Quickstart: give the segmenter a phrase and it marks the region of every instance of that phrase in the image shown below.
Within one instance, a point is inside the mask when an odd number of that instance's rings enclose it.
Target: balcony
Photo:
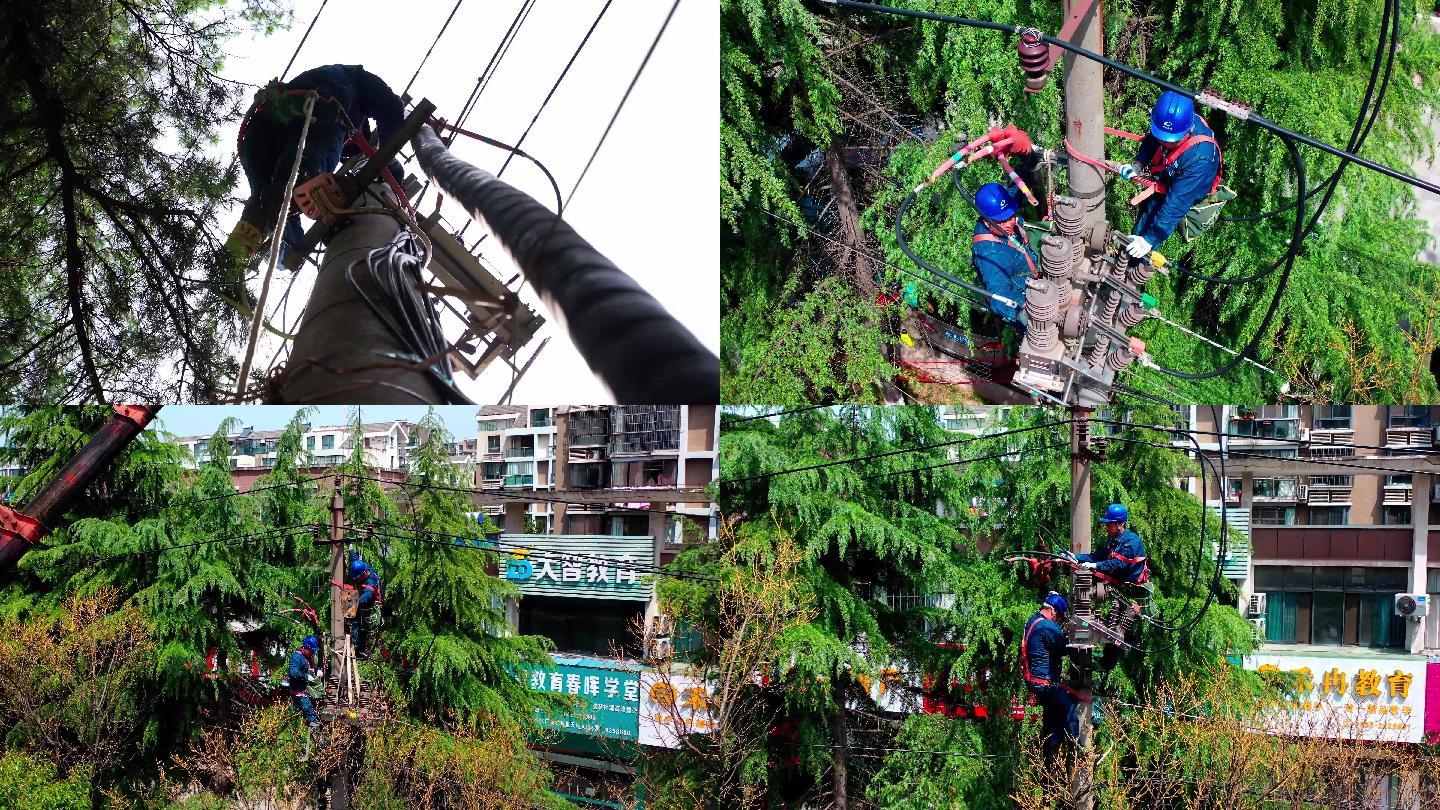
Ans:
[[[1305,503],[1309,505],[1351,505],[1352,487],[1318,486],[1312,484],[1307,488]]]
[[[1299,499],[1298,480],[1294,478],[1273,479],[1269,478],[1258,478],[1253,480],[1253,501],[1257,503],[1296,503]]]
[[[1412,498],[1412,486],[1409,484],[1388,484],[1383,487],[1383,505],[1407,505],[1411,504]]]
[[[1430,427],[1391,427],[1386,430],[1386,447],[1430,447],[1432,431]]]
[[[507,475],[504,479],[504,486],[508,487],[529,486],[534,484],[534,474],[527,475]]]
[[[1352,445],[1354,441],[1354,429],[1348,428],[1312,428],[1309,434],[1309,440],[1314,446],[1341,445]]]
[[[1299,440],[1300,432],[1300,424],[1298,418],[1290,419],[1232,418],[1228,424],[1228,433],[1235,434],[1229,439],[1233,443],[1240,443],[1246,439],[1285,442],[1295,442]]]

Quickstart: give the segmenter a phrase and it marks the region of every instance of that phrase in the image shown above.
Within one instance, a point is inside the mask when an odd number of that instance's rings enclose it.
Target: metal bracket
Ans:
[[[31,545],[35,545],[47,532],[46,528],[35,518],[0,504],[0,539],[19,538],[24,540]]]
[[[150,406],[117,404],[113,406],[116,415],[133,423],[143,429],[152,421],[155,415],[155,409]]]

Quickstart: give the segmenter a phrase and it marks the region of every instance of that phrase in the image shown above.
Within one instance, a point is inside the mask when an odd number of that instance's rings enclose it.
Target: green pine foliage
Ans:
[[[423,436],[410,455],[410,482],[416,485],[405,493],[407,531],[402,530],[391,543],[392,576],[385,596],[395,611],[385,634],[385,645],[409,664],[398,675],[411,710],[419,716],[472,726],[532,727],[535,708],[557,710],[569,705],[529,689],[520,676],[521,664],[550,666],[550,642],[542,637],[513,634],[506,619],[506,600],[519,597],[519,589],[489,572],[499,563],[497,554],[469,544],[478,526],[465,514],[473,509],[466,494],[448,488],[463,488],[469,484],[448,458],[448,444],[454,441],[433,409],[414,428]]]
[[[88,810],[91,805],[88,774],[83,771],[73,772],[65,777],[61,777],[56,766],[42,758],[17,752],[0,753],[0,805],[15,810]]]
[[[1071,492],[1068,416],[1054,409],[1015,408],[993,426],[1008,435],[969,436],[944,430],[934,408],[844,408],[784,414],[777,425],[765,420],[727,423],[721,442],[722,506],[736,525],[734,554],[768,565],[777,546],[793,541],[804,552],[799,574],[816,609],[814,620],[783,636],[773,652],[782,727],[795,728],[794,743],[771,747],[772,764],[794,755],[799,766],[764,776],[772,798],[795,802],[794,779],[825,795],[834,763],[836,690],[842,688],[863,719],[870,682],[891,666],[932,675],[934,684],[970,685],[975,691],[952,690],[949,699],[986,708],[989,720],[914,715],[898,730],[865,744],[888,750],[868,761],[858,747],[849,764],[851,792],[886,808],[1000,806],[1017,786],[1007,761],[1026,756],[1038,730],[1038,716],[1021,725],[1010,718],[1012,705],[1029,697],[1016,668],[1019,632],[1048,587],[1068,592],[1067,578],[1036,583],[1025,566],[1005,562],[1007,554],[1068,548]],[[1105,457],[1092,465],[1092,509],[1124,501],[1150,555],[1158,625],[1143,625],[1136,637],[1142,652],[1125,654],[1106,680],[1106,693],[1129,701],[1254,647],[1250,627],[1233,607],[1238,595],[1232,582],[1216,580],[1215,545],[1220,522],[1195,498],[1172,484],[1195,473],[1192,461],[1170,445],[1172,434],[1136,425],[1169,426],[1172,413],[1164,408],[1097,415],[1093,431],[1110,439]],[[662,587],[662,598],[687,614],[715,609],[714,590],[702,582],[678,581]],[[675,568],[725,574],[715,548],[682,553]]]
[[[860,295],[805,226],[836,238],[834,220],[800,213],[802,204],[825,180],[792,169],[808,150],[874,144],[887,159],[884,182],[857,189],[867,229],[886,261],[868,263],[890,292],[927,274],[899,249],[894,232],[899,202],[967,136],[974,138],[997,122],[1018,124],[1044,146],[1061,149],[1060,94],[1065,69],[1058,65],[1043,93],[1025,97],[1012,35],[821,5],[722,3],[722,296],[726,402],[871,401],[876,380],[889,378],[881,352],[897,333],[882,308]],[[1187,381],[1141,367],[1129,373],[1129,384],[1180,401],[1271,401],[1287,380],[1293,393],[1326,402],[1426,402],[1440,393],[1429,364],[1440,339],[1440,279],[1417,255],[1430,242],[1412,187],[1351,165],[1300,255],[1255,357],[1280,372],[1280,379],[1246,365],[1215,379]],[[1348,144],[1369,77],[1385,5],[1325,1],[1303,7],[1276,0],[1198,4],[1184,0],[1128,0],[1105,4],[1105,54],[1171,81],[1247,102],[1272,121],[1341,148]],[[1383,107],[1359,154],[1407,170],[1432,159],[1432,116],[1440,97],[1440,40],[1428,23],[1429,3],[1399,2],[1401,37]],[[1278,271],[1240,285],[1225,285],[1176,271],[1149,284],[1165,316],[1235,349],[1254,338],[1281,277]],[[1241,195],[1224,213],[1243,216],[1295,206],[1297,176],[1280,139],[1256,126],[1201,108],[1225,148],[1225,179]],[[1284,256],[1294,214],[1288,212],[1254,223],[1221,223],[1193,245],[1174,237],[1159,248],[1183,267],[1230,280],[1258,274]],[[976,214],[949,181],[923,192],[905,220],[907,239],[918,254],[954,276],[971,279],[970,240]],[[1060,3],[1008,0],[895,0],[892,5],[1057,31]],[[1135,329],[1161,364],[1184,371],[1212,370],[1231,357],[1153,319]],[[1158,89],[1107,70],[1106,124],[1142,134]],[[938,279],[920,286],[923,307],[967,329],[972,302],[968,294]],[[821,290],[868,333],[815,327],[824,318],[796,317]],[[1120,228],[1131,227],[1131,183],[1111,181],[1108,216]],[[1301,146],[1309,192],[1335,171],[1338,159]],[[960,174],[968,190],[1001,178],[995,161],[984,161]],[[1134,142],[1108,137],[1106,158],[1130,160]],[[1039,172],[1037,195],[1051,183],[1063,194],[1065,175]],[[862,80],[868,89],[863,104],[852,88]],[[859,396],[846,389],[873,386]]]

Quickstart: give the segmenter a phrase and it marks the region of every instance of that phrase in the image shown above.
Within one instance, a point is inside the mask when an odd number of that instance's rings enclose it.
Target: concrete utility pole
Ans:
[[[1091,552],[1091,497],[1089,423],[1090,408],[1072,408],[1071,439],[1072,494],[1070,522],[1071,553],[1079,555]],[[1095,633],[1087,625],[1094,620],[1094,578],[1092,572],[1075,569],[1072,575],[1073,604],[1069,632],[1071,644],[1089,652],[1096,642]],[[1092,790],[1094,746],[1090,703],[1086,702],[1079,709],[1080,746],[1083,763],[1077,772],[1072,791],[1076,810],[1093,810]],[[1083,672],[1078,691],[1087,702],[1092,699],[1088,672]]]
[[[338,677],[343,680],[349,663],[335,652],[343,649],[346,640],[344,608],[342,602],[342,587],[345,571],[345,557],[344,534],[345,521],[343,497],[341,489],[343,479],[337,476],[332,493],[330,535],[332,554],[330,569],[331,575],[330,636],[328,646],[332,652],[328,659],[327,680]],[[341,770],[331,778],[329,810],[349,810],[349,793],[348,776]]]
[[[1080,152],[1103,160],[1105,155],[1103,76],[1103,65],[1065,50],[1063,57],[1065,121],[1066,138]],[[1105,200],[1104,178],[1097,168],[1072,160],[1069,165],[1070,195],[1082,202],[1081,233],[1090,242],[1095,228],[1101,228],[1098,238],[1103,238],[1106,226],[1104,206]],[[1101,13],[1101,0],[1063,0],[1062,13],[1067,21],[1079,17],[1073,43],[1096,53],[1103,53]]]

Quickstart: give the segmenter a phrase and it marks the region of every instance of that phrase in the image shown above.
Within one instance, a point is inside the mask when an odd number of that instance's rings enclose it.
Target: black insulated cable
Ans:
[[[583,358],[621,404],[672,404],[719,402],[719,360],[649,293],[591,245],[570,226],[530,196],[451,154],[431,128],[423,126],[411,142],[423,170],[444,193],[462,204],[474,219],[489,227],[552,312],[563,323]]]

